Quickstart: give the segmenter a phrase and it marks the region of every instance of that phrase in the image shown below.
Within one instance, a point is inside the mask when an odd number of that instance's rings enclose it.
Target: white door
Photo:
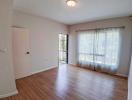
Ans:
[[[29,37],[29,33],[27,29],[23,28],[13,28],[13,33],[12,31],[13,35],[12,34],[13,42],[13,58],[15,73],[16,79],[25,77],[31,75],[31,69],[30,56],[30,52]]]

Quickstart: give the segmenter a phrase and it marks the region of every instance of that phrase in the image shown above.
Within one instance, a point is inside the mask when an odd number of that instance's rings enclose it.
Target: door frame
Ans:
[[[67,37],[66,42],[67,43],[66,47],[67,45],[66,49],[67,47],[66,58],[67,56],[66,60],[66,64],[68,64],[69,60],[68,62],[69,52],[69,36],[70,35],[66,34],[66,39]]]

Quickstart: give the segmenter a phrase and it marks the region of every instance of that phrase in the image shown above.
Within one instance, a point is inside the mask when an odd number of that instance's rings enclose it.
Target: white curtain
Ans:
[[[90,69],[105,72],[112,73],[116,73],[117,70],[119,65],[119,56],[121,37],[121,32],[122,28],[111,28],[107,29],[100,29],[96,30],[82,31],[78,32],[78,62],[79,66],[90,68]]]

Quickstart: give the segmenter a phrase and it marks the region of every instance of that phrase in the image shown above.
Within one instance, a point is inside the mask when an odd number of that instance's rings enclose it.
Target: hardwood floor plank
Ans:
[[[54,68],[54,69],[39,73],[16,81],[18,92],[19,90],[19,94],[17,95],[2,99],[3,100],[127,100],[127,79],[119,77],[109,75],[97,72],[87,70],[87,69],[80,68],[69,65],[62,65],[58,68]]]

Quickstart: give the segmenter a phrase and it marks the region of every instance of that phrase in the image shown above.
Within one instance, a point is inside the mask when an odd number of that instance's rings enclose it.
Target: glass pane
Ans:
[[[67,61],[67,35],[63,34],[59,34],[59,62],[62,63],[66,63]]]

